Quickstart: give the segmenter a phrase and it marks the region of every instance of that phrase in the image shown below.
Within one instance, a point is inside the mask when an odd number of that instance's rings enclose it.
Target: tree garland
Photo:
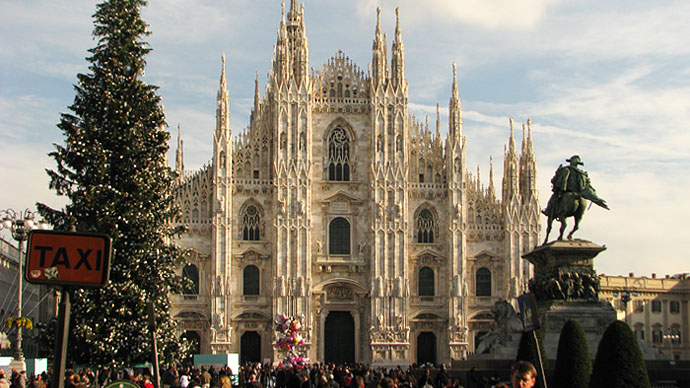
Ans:
[[[6,327],[9,328],[15,327],[29,329],[29,330],[33,329],[33,324],[30,318],[26,317],[9,317],[6,323]]]

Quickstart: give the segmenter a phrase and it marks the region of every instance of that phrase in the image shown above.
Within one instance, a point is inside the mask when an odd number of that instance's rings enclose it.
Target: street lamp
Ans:
[[[27,209],[23,211],[16,211],[12,209],[0,210],[0,217],[2,221],[0,225],[0,229],[6,229],[10,231],[12,236],[19,244],[18,281],[17,304],[17,318],[22,318],[22,285],[23,275],[22,271],[24,248],[24,243],[28,237],[28,232],[33,229],[37,228],[44,229],[48,229],[48,224],[42,220],[37,222],[35,219],[37,213]],[[18,371],[26,369],[21,345],[22,337],[22,328],[17,324],[16,329],[15,356],[10,366]]]
[[[624,304],[624,320],[627,324],[628,322],[628,312],[627,305],[628,307],[628,302],[630,302],[631,298],[630,292],[627,290],[623,290],[622,292],[621,290],[620,298],[621,300]]]
[[[673,328],[668,328],[667,330],[667,334],[663,335],[663,339],[668,340],[670,344],[670,348],[671,358],[670,364],[673,365],[675,364],[675,356],[673,352],[673,344],[679,342],[680,338],[680,334]]]

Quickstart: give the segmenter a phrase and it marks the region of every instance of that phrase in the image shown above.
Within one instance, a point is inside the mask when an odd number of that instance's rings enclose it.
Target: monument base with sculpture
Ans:
[[[575,319],[582,325],[588,339],[590,354],[595,355],[599,341],[608,324],[616,320],[616,312],[609,303],[600,301],[598,295],[600,287],[599,279],[593,266],[593,259],[607,248],[587,240],[575,239],[573,240],[557,240],[538,247],[522,256],[534,265],[534,277],[530,282],[530,290],[536,297],[548,357],[555,357],[561,330],[568,319]]]

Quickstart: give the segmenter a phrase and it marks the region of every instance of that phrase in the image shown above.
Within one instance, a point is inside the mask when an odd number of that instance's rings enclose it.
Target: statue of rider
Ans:
[[[570,164],[566,166],[560,165],[556,171],[551,181],[552,185],[552,194],[549,200],[546,208],[541,211],[547,216],[561,213],[562,209],[569,205],[561,200],[564,193],[570,192],[575,194],[575,198],[583,197],[591,201],[604,208],[609,209],[604,199],[600,198],[592,186],[589,178],[587,172],[577,167],[583,164],[579,155],[574,155],[565,161]]]

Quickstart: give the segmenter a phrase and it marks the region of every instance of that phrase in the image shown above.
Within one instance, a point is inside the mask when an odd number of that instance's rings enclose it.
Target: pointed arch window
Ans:
[[[344,129],[337,126],[331,133],[328,139],[328,180],[333,181],[350,181],[350,140],[348,135]]]
[[[418,295],[421,297],[432,297],[435,295],[434,272],[432,268],[426,266],[419,269],[418,280]]]
[[[185,281],[183,288],[183,295],[199,295],[199,275],[198,270],[196,266],[192,264],[187,264],[183,269],[183,277]]]
[[[350,242],[350,223],[345,218],[339,217],[332,220],[329,225],[329,254],[340,255],[348,255],[351,253]]]
[[[476,296],[491,296],[491,271],[485,267],[477,269],[475,278]]]
[[[255,205],[251,205],[246,207],[242,216],[242,239],[245,241],[256,241],[260,240],[260,215],[258,210]]]
[[[422,209],[419,213],[416,220],[417,236],[417,243],[434,243],[435,220],[431,212],[427,209]]]
[[[243,273],[243,295],[259,295],[259,269],[254,265],[249,265],[244,268]]]

